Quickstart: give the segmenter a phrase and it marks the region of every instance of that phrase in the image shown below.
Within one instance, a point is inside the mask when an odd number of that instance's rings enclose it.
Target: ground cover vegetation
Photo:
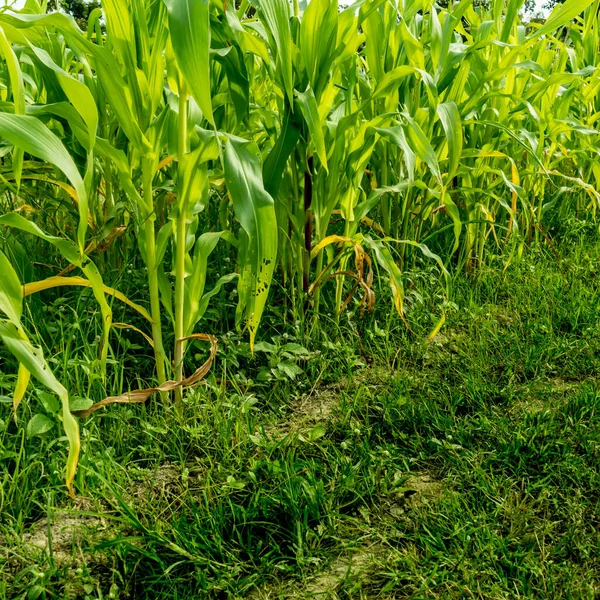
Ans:
[[[0,287],[2,582],[3,597],[315,597],[593,597],[598,592],[597,301],[600,82],[599,1],[566,0],[543,22],[522,22],[520,0],[451,3],[369,1],[342,8],[332,0],[286,1],[104,0],[83,23],[34,0],[21,11],[0,11],[1,96],[0,103]]]

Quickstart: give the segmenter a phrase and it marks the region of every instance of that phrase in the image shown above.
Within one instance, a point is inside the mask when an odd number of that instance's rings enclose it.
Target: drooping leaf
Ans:
[[[403,151],[403,162],[404,162],[409,183],[414,183],[416,163],[416,156],[412,147],[408,142],[402,126],[394,126],[396,127],[380,128],[375,128],[375,131],[387,140],[397,145]]]
[[[10,322],[17,326],[19,325],[22,312],[22,287],[17,274],[5,254],[0,249],[0,310],[9,318]]]
[[[402,279],[402,275],[398,266],[394,260],[389,250],[383,243],[368,236],[365,236],[364,241],[367,246],[372,250],[379,265],[388,273],[394,305],[399,316],[404,319],[404,284]]]
[[[196,312],[196,317],[197,321],[201,319],[207,309],[210,299],[220,292],[223,287],[224,286],[238,278],[238,273],[230,273],[232,274],[225,275],[219,278],[214,285],[212,289],[204,293],[198,305]]]
[[[70,277],[56,276],[52,276],[43,280],[28,283],[23,286],[23,295],[26,296],[45,290],[63,286],[92,287],[92,283],[87,279],[76,276]],[[149,322],[152,322],[152,318],[146,309],[142,306],[132,301],[119,291],[111,287],[104,285],[103,290],[106,295],[113,296],[136,311]]]
[[[23,290],[17,274],[10,262],[1,250],[0,253],[0,310],[7,316],[9,320],[17,329],[21,329],[20,319],[22,312],[22,308]],[[20,362],[13,397],[13,410],[15,422],[17,418],[17,410],[25,394],[30,378],[30,373],[24,365]]]
[[[2,28],[0,26],[0,53],[6,61],[10,84],[12,89],[14,108],[15,114],[25,114],[26,107],[25,102],[25,95],[24,80],[19,61]],[[17,147],[13,155],[12,166],[18,188],[20,186],[24,152],[22,148]]]
[[[413,118],[406,114],[404,114],[407,123],[405,130],[407,138],[419,159],[427,165],[436,179],[441,185],[441,173],[438,160],[435,152],[429,140],[419,125]]]
[[[69,443],[69,453],[66,468],[66,482],[70,495],[74,498],[73,482],[77,466],[80,448],[79,429],[77,421],[70,412],[68,395],[67,391],[56,379],[45,360],[41,349],[33,346],[22,331],[10,322],[0,320],[0,337],[8,348],[25,368],[39,381],[58,395],[62,405],[62,425]]]
[[[47,52],[43,49],[32,45],[31,48],[38,60],[48,68],[54,72],[61,87],[71,103],[75,108],[87,126],[88,139],[87,150],[91,151],[95,143],[95,139],[98,122],[98,112],[94,98],[88,86],[69,74],[55,63]]]
[[[54,165],[65,174],[76,191],[78,196],[80,218],[77,233],[77,237],[80,248],[84,249],[87,226],[88,207],[87,194],[83,181],[75,163],[60,139],[39,120],[30,116],[5,113],[0,113],[0,135],[7,139],[10,143],[28,153]]]
[[[17,414],[18,408],[26,392],[30,379],[31,374],[21,362],[19,365],[16,384],[13,394],[13,412],[15,423],[17,423]]]
[[[254,143],[230,136],[225,143],[224,166],[226,184],[232,200],[236,217],[243,229],[241,233],[239,258],[240,268],[240,279],[238,284],[239,302],[236,314],[238,322],[245,317],[250,334],[250,344],[252,349],[260,320],[266,303],[277,256],[277,224],[273,199],[266,191],[263,184],[258,149]]]
[[[568,0],[563,3],[557,3],[553,11],[544,24],[530,35],[529,40],[534,40],[541,36],[554,31],[566,25],[574,18],[585,10],[589,6],[593,4],[594,0]]]

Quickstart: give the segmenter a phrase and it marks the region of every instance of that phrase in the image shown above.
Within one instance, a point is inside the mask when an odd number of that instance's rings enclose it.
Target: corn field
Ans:
[[[65,480],[72,496],[80,448],[78,420],[113,402],[142,402],[155,393],[178,408],[184,391],[209,373],[216,351],[216,338],[202,326],[207,309],[235,290],[235,322],[253,345],[276,284],[288,319],[301,319],[315,336],[322,318],[337,318],[347,310],[372,311],[380,281],[392,311],[410,326],[404,302],[407,270],[426,262],[437,273],[445,297],[450,299],[452,275],[463,270],[477,277],[491,251],[508,265],[535,243],[547,243],[547,215],[576,215],[594,221],[600,197],[600,0],[566,0],[543,22],[525,22],[520,15],[523,0],[493,0],[488,8],[462,0],[443,8],[428,0],[361,0],[344,8],[335,0],[240,0],[106,0],[91,14],[84,32],[69,15],[47,11],[45,1],[29,0],[22,10],[3,9],[0,15],[1,88],[0,337],[19,363],[12,397],[15,420],[33,377],[57,395],[62,403],[62,425],[70,447]],[[55,375],[24,315],[31,297],[64,285],[92,289],[101,335],[93,377],[104,385],[111,376],[110,357],[117,329],[127,329],[154,352],[154,386],[132,391],[123,383],[121,393],[79,410],[70,408],[70,391]],[[137,255],[147,277],[134,301],[111,284],[126,255]],[[186,351],[195,339],[210,346],[207,360],[190,377],[185,375]],[[227,272],[217,272],[211,262],[218,247],[232,257]],[[131,323],[114,321],[115,306],[131,315]],[[29,256],[23,243],[34,238],[40,255]],[[432,335],[444,325],[444,307],[440,305]],[[34,278],[33,263],[46,265],[47,277]]]

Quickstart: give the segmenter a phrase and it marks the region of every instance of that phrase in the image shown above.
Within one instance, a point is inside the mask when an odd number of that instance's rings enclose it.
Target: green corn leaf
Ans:
[[[85,246],[85,237],[87,228],[88,206],[87,194],[83,180],[72,158],[59,138],[37,119],[30,116],[5,113],[0,113],[0,135],[4,137],[13,145],[36,157],[54,165],[66,175],[78,195],[78,204],[80,218],[77,233],[78,244],[82,251]]]
[[[39,46],[45,38],[37,39],[35,35],[37,28],[54,27],[65,36],[70,45],[88,54],[92,57],[97,80],[104,91],[107,99],[118,118],[119,124],[131,142],[143,156],[152,152],[152,148],[143,134],[139,124],[139,120],[133,111],[135,107],[133,103],[131,90],[121,75],[121,70],[109,48],[96,44],[84,37],[72,18],[59,12],[53,12],[45,15],[10,14],[0,14],[0,22],[4,21],[15,28],[32,29],[32,34],[27,30],[27,35],[32,37],[26,43],[32,43]]]
[[[307,70],[308,78],[311,87],[315,92],[316,97],[319,98],[330,71],[330,67],[335,58],[335,48],[337,39],[338,11],[338,0],[311,0],[302,16],[300,35],[300,51]]]
[[[295,92],[300,108],[308,127],[309,132],[317,154],[321,163],[328,173],[327,158],[323,130],[319,116],[316,100],[312,90],[309,86],[304,93]]]
[[[534,41],[541,36],[549,33],[553,33],[558,29],[566,25],[590,6],[596,0],[567,0],[566,2],[557,4],[549,17],[543,25],[529,36],[528,41]]]
[[[518,12],[523,4],[524,0],[509,0],[506,12],[504,16],[504,21],[500,37],[501,42],[508,42],[508,40],[516,20],[518,16]]]
[[[197,313],[197,320],[201,319],[207,309],[209,300],[218,293],[219,293],[223,286],[236,280],[240,276],[236,273],[233,273],[226,275],[219,278],[211,290],[205,293],[204,294],[198,306]]]
[[[136,114],[137,110],[132,101],[132,94],[127,84],[120,74],[119,66],[107,48],[90,44],[84,47],[92,55],[94,68],[96,69],[98,80],[110,105],[117,116],[119,125],[128,138],[142,156],[146,156],[152,153],[152,147],[142,131],[139,118]]]
[[[0,215],[0,225],[3,225],[16,228],[36,236],[54,245],[64,257],[68,261],[72,264],[78,266],[81,264],[81,255],[77,246],[70,240],[47,234],[34,223],[30,221],[18,214],[13,213],[9,213],[4,215]]]
[[[144,207],[144,202],[140,194],[133,181],[131,171],[127,157],[123,151],[115,148],[105,139],[101,138],[97,138],[96,150],[98,154],[110,160],[116,169],[120,182],[124,190],[133,202],[134,202],[140,207]]]
[[[364,236],[364,243],[372,250],[379,265],[388,273],[394,306],[399,315],[404,318],[403,304],[404,300],[404,286],[401,273],[389,250],[383,243],[368,236]]]
[[[15,53],[11,47],[2,28],[0,26],[0,52],[6,61],[8,73],[13,95],[14,111],[17,114],[25,114],[25,91],[23,77],[19,62]],[[16,148],[13,155],[12,166],[18,188],[20,185],[24,151],[23,148]]]
[[[132,62],[132,55],[135,55],[136,49],[132,10],[131,3],[126,0],[103,0],[102,4],[104,16],[106,21],[107,39],[114,54],[119,57],[120,61],[125,65],[129,66]]]
[[[276,49],[277,63],[282,75],[285,92],[290,103],[293,103],[293,82],[292,59],[292,49],[293,43],[289,20],[290,18],[290,5],[288,0],[259,0],[258,4],[260,9],[260,12],[266,26],[275,42]]]
[[[201,212],[204,208],[208,199],[208,182],[206,162],[202,162],[204,145],[200,145],[198,148],[191,152],[182,155],[178,167],[178,210],[182,212],[187,220],[191,221],[193,215]]]
[[[403,181],[393,186],[388,186],[372,190],[368,197],[365,200],[358,204],[354,210],[354,217],[356,221],[359,221],[365,217],[380,202],[381,196],[388,193],[398,193],[406,191],[410,187],[411,183],[407,181]]]
[[[394,70],[385,73],[378,83],[371,97],[372,100],[382,97],[386,95],[399,87],[399,82],[411,75],[418,73],[418,70],[411,66],[407,65],[397,66]]]
[[[460,237],[462,229],[462,222],[459,210],[455,203],[446,189],[442,187],[442,203],[453,222],[453,226],[455,239],[452,252],[454,252],[458,249],[460,242]]]
[[[71,103],[75,108],[87,126],[87,131],[89,138],[86,150],[91,151],[95,143],[95,139],[98,120],[98,112],[94,98],[88,86],[70,75],[56,64],[45,50],[36,47],[32,45],[31,48],[38,60],[48,68],[54,72],[61,87]]]
[[[26,106],[26,114],[37,118],[51,116],[66,120],[74,135],[82,146],[87,150],[90,146],[90,137],[89,130],[81,116],[73,106],[67,102],[59,102],[50,104],[30,105]]]
[[[4,312],[9,319],[11,323],[17,326],[19,325],[22,312],[22,287],[18,276],[8,259],[2,251],[0,251],[0,311]]]
[[[102,377],[104,381],[106,374],[106,368],[109,346],[109,335],[112,322],[112,311],[106,299],[102,277],[95,264],[89,259],[82,267],[82,271],[90,282],[93,293],[100,307],[102,319],[103,333],[100,356],[100,362]]]
[[[104,91],[107,99],[118,118],[118,123],[128,138],[142,156],[150,155],[153,149],[140,127],[140,122],[135,113],[135,107],[132,101],[132,95],[127,84],[120,74],[119,66],[108,49],[94,44],[89,44],[84,47],[92,55],[94,68],[96,69],[98,80]]]
[[[382,128],[374,128],[382,137],[395,144],[403,151],[403,159],[408,177],[409,184],[410,183],[414,182],[414,177],[416,165],[416,155],[411,146],[408,142],[402,126],[394,126],[396,127]]]
[[[385,25],[383,11],[373,10],[367,16],[364,12],[364,18],[362,21],[362,28],[366,36],[365,53],[371,76],[377,81],[380,81],[385,71],[385,55],[381,47],[381,40],[385,39]]]
[[[66,468],[66,483],[71,496],[74,497],[73,482],[77,466],[80,448],[79,429],[77,421],[70,412],[68,395],[67,391],[57,380],[50,369],[39,347],[34,347],[22,331],[10,322],[0,320],[0,337],[8,348],[25,368],[39,381],[54,392],[60,398],[62,407],[62,423],[69,445],[69,453]]]
[[[208,267],[208,259],[221,238],[227,233],[220,230],[220,232],[207,232],[201,235],[195,242],[191,273],[185,280],[184,312],[186,316],[185,331],[186,336],[191,334],[195,326],[201,317],[204,311],[200,312],[199,308],[204,292]]]
[[[204,116],[210,123],[214,123],[213,118],[210,90],[210,64],[209,60],[210,46],[209,5],[207,0],[164,0],[167,8],[170,36],[178,67],[191,93],[201,110]]]
[[[446,102],[438,105],[437,110],[445,132],[448,144],[448,168],[447,179],[450,180],[456,172],[460,163],[462,153],[463,135],[462,124],[457,106],[454,102]]]
[[[266,191],[275,199],[277,196],[282,176],[289,158],[296,146],[301,134],[301,131],[294,119],[292,112],[286,105],[283,121],[279,135],[273,147],[264,162],[262,174]]]
[[[443,45],[442,36],[442,29],[436,9],[432,6],[431,13],[431,54],[434,70],[438,73],[442,57],[442,43]]]
[[[277,224],[273,199],[264,188],[261,173],[258,149],[254,143],[230,136],[225,143],[224,164],[225,179],[237,219],[244,231],[240,233],[240,279],[238,283],[239,303],[236,317],[238,322],[245,316],[250,335],[250,344],[252,349],[256,333],[267,298],[277,256]]]
[[[400,22],[400,36],[404,44],[409,62],[414,67],[420,70],[425,70],[425,63],[424,48],[422,42],[416,37],[413,34],[403,21]]]
[[[249,113],[250,91],[250,83],[248,79],[248,75],[241,50],[237,45],[224,57],[215,57],[215,59],[223,65],[226,71],[231,99],[234,106],[238,123],[243,122],[247,117]]]
[[[404,113],[407,124],[405,128],[406,135],[408,140],[419,159],[424,162],[441,185],[442,181],[440,168],[436,154],[430,142],[418,124],[408,115]]]

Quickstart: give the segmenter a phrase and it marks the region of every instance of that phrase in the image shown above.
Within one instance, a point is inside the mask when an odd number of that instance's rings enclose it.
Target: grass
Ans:
[[[456,279],[445,326],[431,342],[424,341],[432,327],[431,308],[415,291],[409,297],[412,333],[388,317],[385,299],[374,316],[361,320],[357,313],[344,318],[339,330],[324,331],[321,341],[308,342],[291,326],[253,359],[235,334],[223,337],[217,365],[206,384],[185,396],[182,417],[155,399],[144,406],[113,406],[93,416],[82,429],[83,452],[75,505],[66,499],[63,482],[64,442],[25,436],[29,414],[22,412],[18,427],[12,423],[8,404],[1,405],[4,429],[0,436],[1,517],[0,598],[387,598],[593,598],[600,595],[600,397],[597,374],[600,366],[599,290],[596,270],[600,260],[600,243],[593,227],[574,221],[554,237],[558,257],[546,246],[532,248],[505,270],[492,259],[476,278],[463,274]],[[74,375],[97,350],[72,347],[64,357],[65,371]],[[57,340],[69,339],[62,329],[73,323],[71,316],[57,322]],[[304,370],[295,377],[277,367],[282,361]],[[300,343],[310,351],[286,354],[285,343]],[[272,340],[275,331],[267,316],[263,340]],[[123,376],[117,360],[113,376]]]

